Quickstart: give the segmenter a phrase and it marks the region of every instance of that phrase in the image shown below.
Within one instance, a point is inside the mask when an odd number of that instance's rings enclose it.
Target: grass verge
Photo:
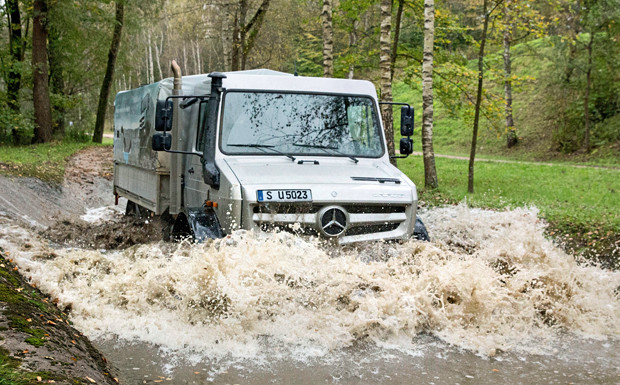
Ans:
[[[476,162],[475,171],[475,194],[467,194],[467,182],[468,160],[436,158],[436,164],[440,188],[433,190],[424,189],[424,177],[422,156],[412,156],[399,162],[399,168],[409,176],[419,187],[420,197],[427,205],[448,204],[466,200],[469,206],[497,209],[528,206],[536,206],[540,211],[540,216],[549,222],[548,234],[562,240],[566,247],[577,252],[582,252],[612,268],[618,268],[618,250],[620,243],[620,169],[580,168],[558,164],[553,165],[485,162]]]
[[[66,162],[68,158],[80,150],[87,147],[101,145],[89,142],[83,143],[55,142],[50,143],[26,146],[0,146],[0,173],[26,177],[35,177],[47,182],[56,183],[61,183],[63,178]],[[101,146],[111,145],[111,139],[107,139]]]

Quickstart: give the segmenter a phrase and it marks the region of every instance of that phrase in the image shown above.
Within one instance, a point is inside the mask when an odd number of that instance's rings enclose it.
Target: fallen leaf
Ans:
[[[492,369],[493,372],[499,372],[499,370],[497,369]]]
[[[52,325],[56,325],[56,323],[50,320],[48,320],[47,323],[48,324]]]
[[[194,372],[194,374],[200,374],[200,372]]]
[[[30,350],[26,350],[22,351],[23,354],[27,354],[29,351]]]
[[[22,292],[23,290],[23,288],[19,287],[21,288],[17,288],[16,291],[18,292]]]
[[[42,380],[43,379],[39,376],[36,377],[38,382],[41,382]]]
[[[85,378],[92,383],[96,383],[97,382],[93,379],[87,376]]]
[[[28,322],[32,322],[32,319],[31,318],[27,318],[26,321]]]
[[[71,340],[72,343],[75,344],[76,344],[76,341],[75,340]]]

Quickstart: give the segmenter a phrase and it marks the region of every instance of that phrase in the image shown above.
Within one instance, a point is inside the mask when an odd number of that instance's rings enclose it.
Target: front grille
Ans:
[[[256,205],[253,209],[253,213],[258,214],[262,213],[273,214],[300,214],[315,213],[320,210],[321,206],[308,203],[265,203]]]
[[[328,222],[335,220],[340,223],[344,223],[345,216],[341,211],[337,210],[336,216],[324,217],[322,222],[317,223],[319,213],[323,207],[332,206],[332,204],[322,205],[306,202],[301,203],[259,203],[252,208],[253,216],[253,221],[262,231],[272,231],[277,230],[309,235],[319,235],[320,227],[324,227],[323,231],[331,235],[340,235],[338,230],[343,228],[336,225],[330,227]],[[347,230],[341,235],[352,236],[389,232],[395,230],[407,219],[406,214],[408,206],[403,205],[336,204],[336,206],[343,208],[348,214]]]
[[[358,205],[345,205],[341,206],[347,210],[350,214],[365,214],[398,213],[402,213],[406,212],[406,206],[394,205],[367,205],[362,204]]]
[[[345,234],[347,236],[359,235],[376,233],[385,232],[391,231],[397,229],[400,225],[400,223],[384,223],[386,224],[381,224],[360,226],[354,227],[347,230]]]

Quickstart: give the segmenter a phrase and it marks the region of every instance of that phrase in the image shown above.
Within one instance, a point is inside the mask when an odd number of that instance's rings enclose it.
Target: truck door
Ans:
[[[207,199],[210,186],[204,183],[202,172],[201,158],[196,155],[190,155],[185,165],[184,176],[185,174],[184,207],[191,208],[201,207]],[[196,152],[204,152],[203,133],[207,120],[208,104],[206,100],[199,103],[198,121],[196,130],[190,130],[195,138],[188,138],[193,145]]]

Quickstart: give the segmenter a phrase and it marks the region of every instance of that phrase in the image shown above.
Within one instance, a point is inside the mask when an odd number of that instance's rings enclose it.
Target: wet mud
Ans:
[[[91,223],[83,220],[65,219],[58,221],[40,233],[45,238],[60,246],[68,246],[89,249],[102,249],[109,250],[124,249],[131,246],[161,241],[166,237],[170,224],[158,217],[137,218],[116,213],[113,218],[102,223]]]

